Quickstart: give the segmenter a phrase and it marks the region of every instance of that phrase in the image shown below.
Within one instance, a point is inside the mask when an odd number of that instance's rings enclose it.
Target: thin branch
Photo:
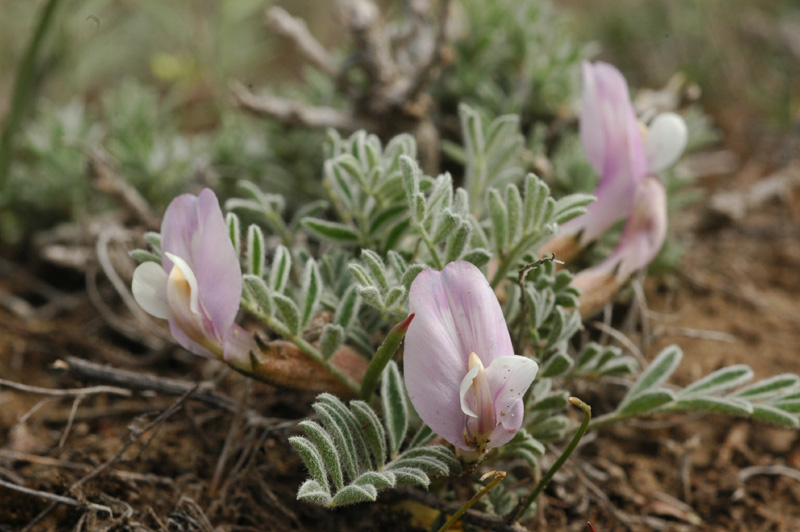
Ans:
[[[55,503],[64,504],[81,508],[88,508],[97,511],[107,512],[109,516],[113,515],[110,507],[92,503],[83,503],[73,498],[54,494],[42,491],[32,489],[17,485],[0,479],[0,486],[15,491],[52,501]]]
[[[109,394],[129,397],[133,394],[129,390],[117,387],[107,386],[97,386],[84,388],[66,389],[55,389],[31,386],[3,379],[0,379],[0,387],[4,386],[22,392],[59,397],[77,397],[95,394]]]
[[[128,390],[141,391],[152,391],[166,395],[179,396],[194,388],[193,384],[183,381],[123,370],[98,364],[74,357],[70,357],[65,361],[59,361],[56,366],[67,371],[71,377],[81,380],[92,380],[109,383]],[[202,402],[212,407],[221,409],[234,414],[237,410],[237,402],[225,395],[202,386],[191,396],[191,400]],[[280,420],[265,417],[251,409],[247,409],[245,413],[247,423],[254,426],[268,427],[275,431],[288,426],[293,426],[297,422],[275,423]]]
[[[269,26],[282,36],[291,40],[306,59],[333,79],[336,79],[339,75],[338,69],[334,65],[335,61],[325,48],[311,33],[304,20],[293,16],[279,6],[274,6],[267,10],[267,18]]]
[[[351,132],[360,128],[348,114],[330,107],[310,106],[295,100],[290,100],[266,94],[255,95],[241,83],[235,81],[230,84],[230,91],[234,99],[235,104],[256,115],[272,117],[289,126],[300,126],[312,128],[333,128],[344,131]]]

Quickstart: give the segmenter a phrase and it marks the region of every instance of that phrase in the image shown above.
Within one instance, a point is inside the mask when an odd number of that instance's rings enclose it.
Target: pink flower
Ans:
[[[572,250],[572,255],[607,231],[615,222],[629,216],[639,185],[646,176],[671,166],[681,155],[686,145],[687,129],[683,119],[674,113],[663,113],[655,118],[647,130],[639,123],[630,99],[625,79],[615,67],[601,62],[593,63],[584,62],[582,66],[583,78],[582,106],[580,124],[581,141],[589,162],[600,176],[600,181],[594,193],[598,200],[588,206],[586,213],[564,224],[558,237],[544,247],[543,252],[556,251],[563,259]],[[578,247],[573,250],[564,240],[578,238]]]
[[[571,284],[581,290],[581,314],[586,318],[599,310],[615,294],[634,272],[643,268],[655,259],[665,240],[667,229],[667,214],[666,193],[658,177],[646,176],[637,188],[630,215],[624,227],[619,243],[611,255],[598,265],[578,273]]]
[[[435,432],[461,450],[481,452],[507,443],[521,427],[524,415],[522,398],[538,371],[537,363],[528,358],[515,355],[506,323],[496,296],[481,271],[470,263],[459,261],[448,264],[441,272],[429,268],[419,274],[411,286],[409,297],[409,310],[416,315],[406,334],[404,357],[404,377],[411,401],[423,421]]]
[[[246,357],[253,342],[252,335],[233,322],[239,309],[242,289],[242,275],[238,259],[229,235],[217,198],[211,190],[205,189],[197,196],[185,194],[174,199],[167,208],[161,227],[162,247],[162,264],[146,262],[137,267],[134,273],[132,288],[133,295],[142,308],[153,316],[169,320],[172,335],[181,346],[198,355],[229,360],[233,357]]]

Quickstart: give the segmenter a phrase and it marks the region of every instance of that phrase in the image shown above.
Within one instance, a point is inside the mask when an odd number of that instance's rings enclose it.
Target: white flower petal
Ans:
[[[469,391],[472,389],[474,380],[477,376],[482,367],[476,365],[466,374],[460,385],[460,390],[461,410],[467,415],[473,418],[477,418],[479,416],[470,405],[470,399],[471,397],[475,403],[475,396],[473,391],[470,398]]]
[[[522,420],[513,415],[516,405],[522,400],[525,393],[532,383],[538,371],[538,364],[531,359],[523,356],[514,355],[498,357],[486,369],[488,379],[491,392],[494,398],[494,405],[497,421],[507,429],[517,430],[521,426]]]
[[[138,266],[134,272],[132,284],[132,293],[136,301],[145,311],[154,316],[163,319],[169,319],[171,315],[167,299],[167,275],[162,266],[154,262],[148,261]]]
[[[662,113],[656,117],[649,127],[645,140],[645,150],[650,171],[656,173],[674,164],[681,156],[686,146],[688,137],[688,130],[685,122],[682,117],[674,113]]]

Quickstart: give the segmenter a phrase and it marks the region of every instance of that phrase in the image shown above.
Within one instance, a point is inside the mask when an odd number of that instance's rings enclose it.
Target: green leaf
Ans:
[[[134,249],[129,252],[129,256],[138,262],[142,263],[147,261],[158,263],[156,264],[161,264],[161,256],[157,255],[154,253],[141,249]]]
[[[645,414],[675,400],[675,396],[671,391],[664,389],[649,389],[636,395],[630,400],[623,403],[618,410],[619,416],[635,416]]]
[[[327,359],[331,357],[342,344],[345,338],[345,331],[341,326],[335,323],[328,323],[324,325],[320,339],[320,350],[324,358]]]
[[[359,234],[351,227],[341,223],[329,221],[317,218],[304,218],[301,223],[310,233],[320,239],[334,243],[347,245],[350,244],[357,244],[359,240]]]
[[[309,471],[311,477],[326,493],[330,493],[330,490],[325,469],[325,464],[321,454],[314,444],[309,440],[303,437],[297,436],[289,438],[290,443],[298,453]]]
[[[572,368],[573,362],[572,358],[565,353],[561,352],[556,352],[542,365],[542,369],[540,374],[540,378],[555,377],[560,376],[568,372]]]
[[[390,361],[384,370],[381,385],[381,400],[386,428],[389,442],[390,456],[395,459],[405,437],[408,425],[408,407],[403,382],[397,365],[394,361]]]
[[[384,304],[386,308],[391,308],[400,301],[406,294],[405,288],[401,286],[394,286],[389,292],[386,297]]]
[[[348,265],[348,268],[353,275],[361,286],[365,287],[374,286],[373,280],[367,272],[364,267],[357,263],[353,262]]]
[[[377,309],[384,309],[384,303],[379,291],[376,287],[372,286],[367,286],[365,287],[359,287],[358,292],[362,299],[369,305]]]
[[[631,356],[622,356],[611,360],[600,368],[598,370],[599,375],[606,376],[632,374],[638,369],[639,365],[637,360]]]
[[[349,287],[340,301],[335,313],[333,321],[345,330],[349,329],[353,320],[358,314],[360,306],[360,298],[356,288],[354,285]]]
[[[346,421],[335,408],[327,404],[316,402],[311,406],[319,417],[325,428],[332,437],[336,445],[340,452],[340,458],[345,471],[350,479],[357,477],[359,473],[359,462],[354,439],[351,434],[349,426]]]
[[[477,248],[468,252],[462,256],[461,260],[472,263],[474,265],[479,268],[481,268],[487,264],[488,264],[492,257],[493,256],[491,252],[485,249],[481,248]]]
[[[314,259],[309,259],[306,263],[303,271],[301,288],[302,298],[302,306],[301,329],[304,329],[310,322],[313,317],[320,299],[322,291],[322,282],[319,270],[318,265]]]
[[[393,472],[387,471],[380,472],[374,471],[369,471],[364,473],[352,482],[353,485],[371,485],[379,489],[393,488],[396,483],[396,478]]]
[[[451,262],[459,259],[467,246],[470,240],[472,233],[472,227],[466,220],[456,231],[454,236],[455,237],[448,241],[446,262]]]
[[[701,393],[707,395],[726,391],[741,385],[751,380],[754,374],[750,367],[741,364],[719,369],[704,377],[688,386],[677,394],[681,397],[688,395]]]
[[[146,232],[143,236],[144,240],[148,243],[156,254],[160,256],[162,252],[161,245],[161,235],[156,232]]]
[[[263,275],[264,263],[264,236],[259,226],[252,224],[248,227],[247,244],[247,254],[246,258],[247,266],[247,272],[260,277]]]
[[[548,220],[547,211],[547,201],[550,195],[549,187],[540,179],[534,174],[530,173],[525,177],[524,193],[523,233],[528,234],[538,231],[544,220]]]
[[[529,432],[531,436],[538,440],[546,442],[561,439],[569,428],[570,424],[569,419],[562,415],[557,415],[549,417],[540,423],[536,424],[529,428]]]
[[[557,201],[554,209],[553,220],[560,225],[586,212],[586,206],[592,203],[596,200],[595,196],[588,194],[582,194],[576,193],[562,198]]]
[[[275,250],[269,277],[269,284],[274,292],[278,293],[282,293],[288,280],[290,274],[292,261],[291,254],[285,246],[279,245]]]
[[[328,506],[332,499],[329,492],[315,480],[307,479],[300,487],[296,499],[321,506]]]
[[[424,445],[430,441],[434,438],[435,434],[427,425],[423,424],[418,430],[416,434],[413,437],[408,447],[411,449]]]
[[[353,412],[349,410],[345,404],[334,395],[327,393],[322,393],[317,397],[317,401],[329,405],[346,424],[349,431],[355,453],[356,462],[360,471],[372,469],[373,465],[370,455],[371,455],[365,436],[358,421]]]
[[[522,228],[523,200],[518,187],[514,184],[508,184],[505,193],[505,201],[508,213],[508,222],[507,226],[508,238],[508,243],[509,247],[513,246],[520,238]]]
[[[793,413],[795,414],[800,413],[800,399],[795,398],[793,399],[784,399],[777,401],[770,406],[772,406],[786,412]]]
[[[413,457],[407,457],[403,455],[389,465],[389,470],[393,470],[396,468],[413,468],[422,470],[427,476],[446,476],[449,472],[448,464],[435,457],[428,455],[421,455]]]
[[[793,374],[780,374],[767,379],[758,381],[735,392],[731,395],[738,397],[746,398],[749,400],[764,398],[785,393],[785,390],[790,390],[800,385],[800,377]]]
[[[536,397],[536,401],[528,407],[528,411],[545,410],[560,410],[566,408],[568,404],[569,391],[562,391],[560,392],[554,392],[544,397],[540,398]]]
[[[244,274],[243,279],[244,291],[254,307],[256,312],[264,317],[271,317],[273,313],[273,303],[269,288],[263,278],[252,274]]]
[[[405,155],[401,155],[399,160],[403,175],[403,184],[407,203],[412,209],[412,213],[416,215],[416,199],[419,192],[419,180],[420,170],[415,160]]]
[[[442,445],[432,445],[423,447],[411,448],[402,453],[395,462],[396,466],[401,460],[410,459],[415,459],[421,457],[426,457],[433,458],[446,465],[450,473],[455,474],[461,471],[461,466],[460,462],[448,448]]]
[[[753,406],[752,418],[758,419],[779,425],[793,428],[800,426],[800,421],[797,416],[775,407],[767,405],[757,404]]]
[[[407,268],[402,277],[401,282],[406,291],[410,291],[410,287],[417,275],[423,271],[428,266],[424,264],[413,264]]]
[[[304,431],[319,453],[330,476],[337,491],[343,487],[344,481],[339,456],[332,438],[320,425],[313,421],[302,421],[299,425]]]
[[[372,218],[368,231],[369,235],[374,236],[378,235],[385,228],[394,226],[394,222],[401,219],[407,212],[409,208],[405,205],[393,205],[382,210]]]
[[[386,434],[383,425],[374,410],[366,402],[357,400],[350,403],[350,407],[358,421],[369,445],[378,470],[385,466],[386,450]]]
[[[677,367],[681,360],[682,356],[682,352],[678,346],[669,346],[662,351],[650,364],[643,372],[630,389],[622,403],[624,405],[630,402],[639,395],[649,390],[657,387],[667,380]]]
[[[434,236],[433,241],[435,243],[441,242],[447,239],[459,225],[463,222],[462,217],[455,213],[449,209],[447,209],[441,214],[438,227]]]
[[[290,299],[282,294],[275,293],[271,296],[280,315],[282,320],[289,330],[290,334],[295,335],[300,334],[300,320],[299,311],[296,304]]]
[[[753,405],[745,401],[733,398],[708,396],[686,397],[679,395],[675,402],[668,409],[672,411],[700,411],[722,413],[732,415],[748,416],[752,414],[753,410]]]
[[[361,256],[368,268],[381,291],[385,293],[389,288],[387,277],[386,278],[385,266],[380,256],[376,253],[368,249],[361,249]]]
[[[236,255],[239,256],[241,252],[241,234],[239,217],[234,212],[229,212],[226,216],[226,223],[229,235],[233,244]]]
[[[410,485],[421,486],[427,488],[430,483],[430,480],[423,470],[413,468],[400,468],[392,470],[396,478],[396,485]]]
[[[355,504],[363,502],[374,502],[377,497],[377,490],[373,485],[369,484],[359,485],[351,484],[336,493],[329,505],[332,508]]]
[[[489,189],[489,210],[493,231],[495,245],[495,249],[498,255],[502,254],[507,249],[507,228],[508,212],[506,207],[500,196],[500,193],[495,189]]]

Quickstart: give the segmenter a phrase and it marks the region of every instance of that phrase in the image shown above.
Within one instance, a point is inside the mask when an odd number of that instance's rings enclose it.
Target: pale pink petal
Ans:
[[[207,358],[218,359],[219,357],[209,349],[201,345],[189,337],[180,327],[175,320],[170,320],[169,323],[171,334],[177,342],[180,345],[188,351],[194,354]]]
[[[474,265],[464,262],[454,262],[447,265],[441,272],[429,269],[419,274],[412,285],[409,296],[409,310],[416,315],[405,337],[404,364],[405,381],[412,402],[423,421],[446,440],[465,450],[464,433],[466,415],[461,407],[460,387],[469,370],[468,361],[471,353],[475,352],[486,365],[497,357],[514,353],[505,319],[496,297],[484,275]]]
[[[201,299],[212,320],[219,331],[227,331],[233,324],[240,306],[242,290],[242,277],[240,264],[234,248],[217,198],[210,189],[204,189],[198,197],[198,216],[201,232],[195,256],[197,261],[193,269],[197,277]]]
[[[593,64],[584,61],[583,68],[584,84],[580,128],[581,140],[588,159],[600,176],[600,181],[594,193],[598,200],[587,207],[587,213],[566,223],[562,229],[562,234],[574,235],[580,233],[582,246],[595,240],[626,213],[632,202],[638,182],[647,171],[647,163],[640,129],[629,95],[625,79],[615,67],[601,62]]]
[[[650,172],[656,173],[672,165],[680,158],[687,144],[688,132],[686,124],[682,117],[674,113],[662,113],[656,117],[649,127],[645,140],[645,148]]]
[[[244,360],[249,362],[251,352],[256,351],[257,347],[252,334],[235,323],[230,329],[224,340],[224,360],[231,363],[236,367],[247,367],[243,365]]]
[[[603,278],[613,275],[620,281],[624,281],[632,274],[648,265],[656,258],[666,238],[667,226],[667,213],[666,194],[663,186],[656,176],[647,176],[638,187],[633,206],[619,242],[613,253],[598,265],[578,273],[571,284],[583,290],[601,285]]]
[[[183,258],[194,272],[197,279],[199,296],[216,329],[221,332],[227,331],[233,323],[240,304],[242,281],[240,266],[216,196],[210,189],[204,189],[198,197],[188,194],[177,197],[168,207],[162,225],[162,248],[164,252]],[[163,260],[165,271],[171,270],[172,260]]]
[[[159,264],[149,261],[140,265],[135,269],[132,282],[132,294],[139,305],[148,313],[158,318],[164,319],[168,319],[170,315],[166,289],[167,283],[167,274]]]

